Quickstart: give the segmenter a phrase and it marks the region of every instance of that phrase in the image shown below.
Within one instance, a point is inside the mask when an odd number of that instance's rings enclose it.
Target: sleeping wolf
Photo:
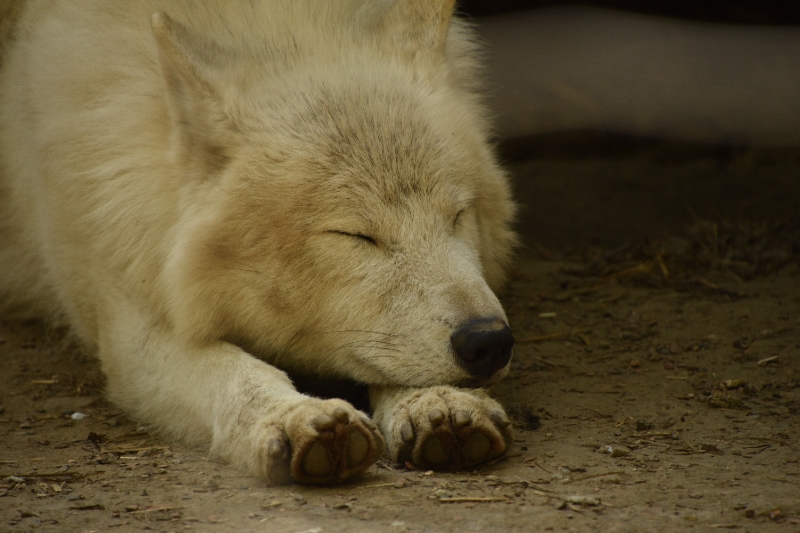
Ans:
[[[502,283],[514,237],[509,225],[514,211],[507,182],[487,141],[487,117],[478,91],[476,49],[469,27],[453,17],[453,0],[348,0],[182,1],[30,0],[7,21],[0,89],[0,302],[6,315],[62,318],[101,361],[110,398],[138,419],[173,437],[207,444],[213,452],[271,482],[335,483],[360,474],[385,452],[392,460],[411,461],[422,468],[456,470],[491,460],[507,451],[512,433],[504,410],[482,390],[506,374],[514,341],[494,290]],[[289,378],[295,372],[367,383],[375,422],[343,400],[321,400],[297,392]]]

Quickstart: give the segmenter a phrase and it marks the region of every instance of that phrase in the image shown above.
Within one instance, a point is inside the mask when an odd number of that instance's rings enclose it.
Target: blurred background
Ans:
[[[541,0],[460,0],[460,11],[474,20],[487,47],[489,103],[497,120],[497,144],[512,177],[521,210],[518,224],[525,246],[522,252],[545,257],[563,254],[584,254],[588,248],[610,249],[690,234],[698,224],[725,226],[747,241],[754,226],[774,228],[766,232],[788,254],[800,255],[800,2],[714,1],[648,1],[616,0],[576,3]]]
[[[750,0],[703,0],[699,1],[685,0],[666,1],[662,0],[603,0],[583,2],[568,2],[556,0],[459,0],[460,12],[476,17],[481,17],[552,6],[577,5],[603,7],[657,15],[697,20],[751,24],[800,24],[800,3],[786,1],[782,2]]]

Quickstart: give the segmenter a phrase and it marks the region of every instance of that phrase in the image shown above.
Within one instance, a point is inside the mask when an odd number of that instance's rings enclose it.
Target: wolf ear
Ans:
[[[193,34],[185,27],[161,11],[151,16],[152,29],[158,45],[162,74],[166,88],[169,109],[172,120],[173,134],[180,156],[187,158],[191,164],[199,164],[206,173],[220,170],[228,160],[225,147],[229,144],[231,128],[230,121],[223,111],[222,96],[217,89],[220,85],[217,81],[224,75],[227,54],[214,43]]]
[[[415,60],[421,57],[432,58],[436,60],[442,57],[449,27],[455,8],[455,0],[385,0],[381,3],[383,12],[378,14],[377,26],[376,30],[385,37],[389,37],[395,48]],[[373,2],[372,12],[376,12],[376,7]]]

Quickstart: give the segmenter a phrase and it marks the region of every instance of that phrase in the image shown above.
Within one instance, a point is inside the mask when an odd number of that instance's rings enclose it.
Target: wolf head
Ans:
[[[394,2],[351,2],[348,9],[324,7],[304,23],[291,20],[268,36],[254,33],[246,43],[215,43],[161,13],[152,19],[171,117],[174,162],[187,177],[179,233],[166,270],[171,320],[182,333],[195,338],[228,340],[287,370],[299,368],[376,384],[485,384],[505,374],[513,341],[503,310],[493,291],[501,285],[514,240],[510,225],[514,210],[506,180],[488,144],[486,119],[477,94],[475,52],[465,25],[452,18],[453,0],[433,2],[401,0]]]

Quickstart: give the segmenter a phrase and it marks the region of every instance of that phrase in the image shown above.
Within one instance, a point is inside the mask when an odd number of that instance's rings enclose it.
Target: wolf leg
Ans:
[[[360,474],[375,462],[383,452],[383,438],[368,417],[344,401],[315,399],[298,393],[284,373],[227,342],[189,343],[162,326],[144,321],[128,321],[123,326],[102,329],[99,355],[108,378],[109,397],[141,420],[168,434],[196,442],[210,443],[213,453],[246,468],[273,484],[282,484],[294,481],[317,484],[336,483]]]
[[[501,456],[510,446],[513,434],[509,420],[501,406],[482,390],[467,390],[446,386],[418,389],[395,387],[370,387],[370,398],[374,412],[374,418],[387,441],[387,454],[391,460],[402,462],[409,461],[421,468],[452,471],[466,469]]]

